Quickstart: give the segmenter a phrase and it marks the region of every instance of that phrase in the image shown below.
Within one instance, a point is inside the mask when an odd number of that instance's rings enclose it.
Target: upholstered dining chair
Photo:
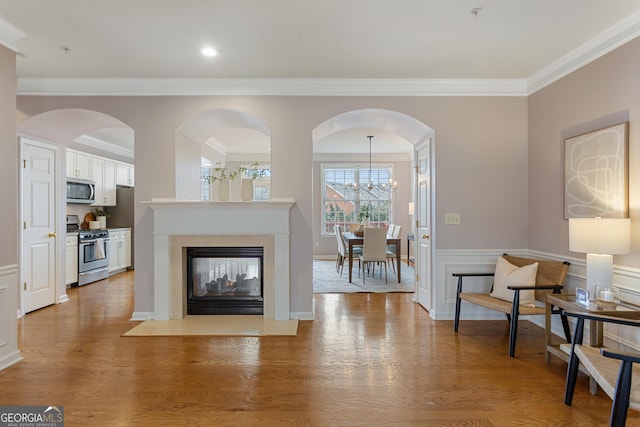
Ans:
[[[340,271],[341,266],[343,265],[344,261],[341,248],[342,237],[341,236],[341,226],[339,225],[334,225],[334,233],[336,237],[337,246],[336,265],[336,271]]]
[[[395,224],[389,224],[387,228],[387,237],[390,238],[392,237],[396,226]]]
[[[393,245],[387,245],[386,255],[387,257],[387,263],[391,263],[393,269],[397,276],[396,268],[397,248]],[[387,234],[389,238],[399,238],[401,232],[402,226],[396,225],[391,235]]]
[[[364,229],[363,248],[363,253],[359,256],[360,264],[360,268],[362,272],[363,279],[363,283],[365,283],[366,272],[372,267],[372,275],[375,271],[375,264],[379,262],[380,266],[384,265],[385,273],[385,283],[387,283],[386,246],[387,237],[385,228],[378,228],[368,227]]]
[[[342,276],[343,269],[344,267],[345,259],[348,259],[349,255],[349,251],[348,246],[343,234],[343,226],[339,225],[335,225],[336,234],[338,241],[339,262],[338,269],[341,278]],[[363,250],[362,246],[357,245],[353,247],[353,256],[359,256]]]

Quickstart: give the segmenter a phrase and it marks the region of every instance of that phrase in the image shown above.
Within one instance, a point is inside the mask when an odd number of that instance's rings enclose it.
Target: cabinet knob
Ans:
[[[430,239],[430,235],[428,234],[423,234],[422,237],[422,239]]]

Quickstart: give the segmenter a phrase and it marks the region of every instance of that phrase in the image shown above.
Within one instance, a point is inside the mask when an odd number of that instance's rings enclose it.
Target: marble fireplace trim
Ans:
[[[154,211],[154,308],[153,319],[158,320],[168,320],[181,319],[186,316],[186,267],[185,263],[187,246],[262,246],[264,250],[264,318],[268,320],[289,320],[290,294],[290,248],[289,211],[295,202],[291,200],[284,200],[265,202],[215,202],[181,201],[164,199],[146,202]]]

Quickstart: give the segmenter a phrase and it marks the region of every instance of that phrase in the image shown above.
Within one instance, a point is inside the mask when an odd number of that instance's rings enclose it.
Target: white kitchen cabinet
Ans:
[[[116,184],[122,186],[134,187],[134,165],[126,163],[121,162],[117,162],[116,167]]]
[[[95,202],[92,206],[116,206],[116,184],[115,180],[116,168],[116,162],[108,159],[96,156],[91,156],[91,164],[92,178],[95,183]]]
[[[92,179],[91,164],[91,156],[87,154],[73,150],[67,149],[66,154],[66,174],[68,177],[72,177],[90,180]]]
[[[131,229],[117,229],[113,230],[110,230],[109,251],[109,272],[112,273],[120,272],[131,266]]]
[[[66,279],[65,281],[66,285],[70,285],[78,281],[78,237],[76,233],[72,235],[66,235]]]

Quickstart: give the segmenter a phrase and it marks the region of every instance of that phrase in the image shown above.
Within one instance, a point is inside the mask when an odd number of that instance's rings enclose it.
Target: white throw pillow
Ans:
[[[536,282],[536,278],[538,262],[521,267],[515,266],[500,256],[496,264],[493,289],[490,295],[503,300],[513,302],[514,291],[507,289],[507,286],[527,285],[534,286]],[[535,290],[528,290],[526,291],[520,291],[520,305],[535,307]]]

